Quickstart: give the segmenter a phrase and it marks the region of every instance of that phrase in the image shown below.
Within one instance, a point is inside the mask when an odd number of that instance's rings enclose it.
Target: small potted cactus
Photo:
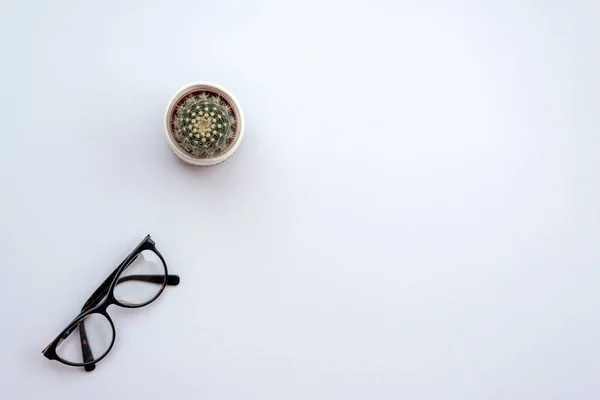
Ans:
[[[187,85],[175,93],[167,108],[165,118],[165,131],[169,145],[173,152],[184,161],[194,165],[207,166],[217,164],[226,160],[236,151],[240,144],[244,133],[244,120],[242,110],[234,96],[225,89],[213,83],[207,82],[198,82]]]

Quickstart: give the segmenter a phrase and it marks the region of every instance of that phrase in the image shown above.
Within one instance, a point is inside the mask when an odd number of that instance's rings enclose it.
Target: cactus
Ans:
[[[188,94],[179,101],[175,108],[172,119],[172,128],[173,136],[181,149],[194,158],[203,159],[210,159],[224,154],[233,144],[236,134],[236,118],[231,106],[223,97],[215,93],[206,91],[199,91]]]

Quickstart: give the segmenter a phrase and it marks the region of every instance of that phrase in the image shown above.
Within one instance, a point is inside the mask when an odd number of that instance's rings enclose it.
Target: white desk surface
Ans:
[[[3,286],[0,292],[0,397],[4,399],[207,399],[214,400],[511,399],[598,399],[600,395],[600,179],[600,4],[596,1],[262,1],[10,1],[0,5],[0,113],[2,117],[0,247]],[[141,310],[109,309],[117,328],[117,343],[92,374],[46,360],[39,352],[77,312],[96,286],[146,233],[151,233],[173,273],[181,274],[181,286],[168,289],[157,302]],[[247,127],[244,143],[228,163],[206,169],[185,166],[170,152],[162,131],[163,112],[170,97],[183,84],[199,80],[215,81],[235,93],[245,110]]]

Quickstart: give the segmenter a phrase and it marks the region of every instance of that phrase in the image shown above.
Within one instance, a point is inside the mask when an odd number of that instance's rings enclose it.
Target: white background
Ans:
[[[0,397],[4,399],[311,399],[598,399],[600,395],[600,211],[600,115],[600,5],[596,0],[350,1],[39,1],[3,1],[0,6],[0,114],[2,118],[0,157],[0,265],[3,283],[0,293]],[[92,374],[47,360],[39,353],[77,312],[94,289],[148,232],[182,282],[144,310],[109,309],[117,328],[117,343]],[[183,165],[170,151],[161,129],[166,102],[180,86],[195,80],[212,80],[231,90],[244,106],[248,131],[238,152],[227,163],[206,169]]]

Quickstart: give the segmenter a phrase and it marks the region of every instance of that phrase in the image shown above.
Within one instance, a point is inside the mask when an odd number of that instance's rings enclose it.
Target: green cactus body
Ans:
[[[175,107],[172,119],[172,128],[173,136],[180,148],[192,157],[200,159],[209,159],[220,156],[228,150],[235,141],[236,131],[236,118],[232,108],[226,100],[218,94],[207,91],[196,91],[188,94],[181,99]]]

